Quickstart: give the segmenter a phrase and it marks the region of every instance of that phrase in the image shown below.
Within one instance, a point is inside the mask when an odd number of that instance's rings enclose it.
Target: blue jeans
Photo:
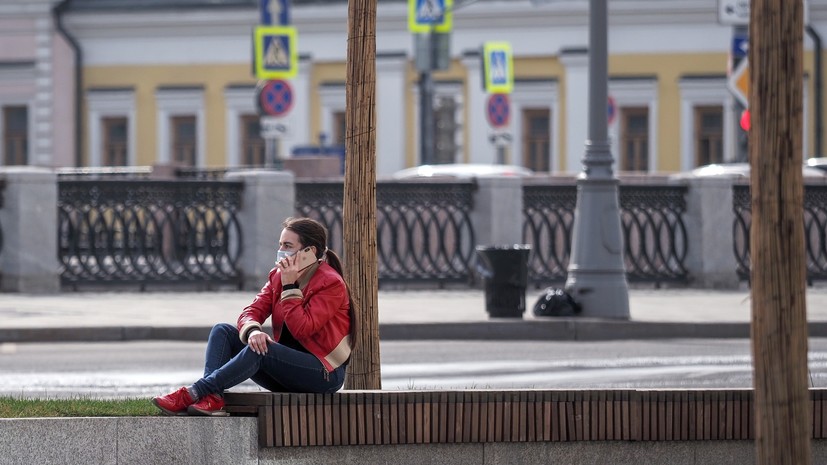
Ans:
[[[224,323],[213,326],[207,344],[204,377],[193,384],[199,397],[212,393],[221,395],[223,391],[249,379],[271,392],[291,392],[330,393],[335,392],[342,387],[345,377],[346,365],[343,365],[326,375],[322,362],[312,354],[295,350],[277,343],[269,343],[267,354],[260,355],[252,351],[249,346],[241,342],[237,328],[229,324]]]

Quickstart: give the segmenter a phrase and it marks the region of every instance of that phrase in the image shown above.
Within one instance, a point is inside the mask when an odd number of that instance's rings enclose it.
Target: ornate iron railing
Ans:
[[[547,185],[525,184],[523,188],[524,217],[523,230],[523,242],[532,246],[529,257],[528,272],[529,279],[536,284],[548,282],[560,282],[565,281],[567,274],[577,194],[576,185]]]
[[[686,201],[688,186],[630,185],[620,186],[621,223],[624,239],[624,253],[627,275],[630,281],[659,283],[664,282],[684,282],[688,280],[688,273],[685,264],[688,248],[687,234],[683,216],[686,211]]]
[[[436,281],[440,283],[470,281],[472,277],[470,270],[476,245],[470,215],[473,205],[473,193],[476,187],[473,182],[377,182],[377,231],[378,271],[380,283],[391,282]],[[343,186],[341,182],[296,182],[296,211],[298,215],[316,218],[329,229],[329,247],[342,252],[342,212]]]
[[[239,210],[243,184],[234,182],[102,180],[60,180],[58,184],[58,249],[63,284],[76,286],[84,283],[107,284],[135,284],[195,282],[205,284],[241,284],[241,275],[237,262],[242,250],[241,227],[236,215]]]
[[[624,245],[625,266],[628,280],[636,282],[687,282],[688,272],[684,263],[687,255],[688,245],[683,216],[686,210],[687,186],[631,185],[620,185],[619,195]],[[569,262],[577,191],[576,185],[529,184],[524,185],[524,219],[523,234],[524,242],[533,246],[529,259],[529,279],[536,285],[565,281]]]
[[[827,185],[804,185],[804,223],[805,245],[807,264],[807,279],[809,283],[818,280],[827,280]],[[734,252],[737,264],[737,274],[741,280],[750,280],[750,238],[751,216],[751,197],[749,185],[745,184],[735,184],[733,188],[733,208],[735,216],[733,227],[733,242]]]

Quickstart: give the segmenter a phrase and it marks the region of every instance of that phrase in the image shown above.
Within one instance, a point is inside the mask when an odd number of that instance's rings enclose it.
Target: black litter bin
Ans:
[[[484,279],[485,289],[486,311],[491,317],[521,318],[526,308],[525,296],[528,278],[528,261],[530,250],[530,245],[517,245],[503,246],[480,246],[476,248],[478,259],[477,270]]]

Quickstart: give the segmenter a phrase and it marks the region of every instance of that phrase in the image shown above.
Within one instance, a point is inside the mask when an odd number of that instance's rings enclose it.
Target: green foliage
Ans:
[[[124,416],[154,416],[159,414],[158,409],[148,399],[138,398],[111,400],[105,400],[88,398],[52,399],[31,399],[0,396],[0,418],[58,417],[101,417]]]

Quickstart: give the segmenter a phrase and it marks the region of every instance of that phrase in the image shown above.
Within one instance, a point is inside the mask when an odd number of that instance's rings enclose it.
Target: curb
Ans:
[[[750,324],[737,322],[721,323],[688,323],[594,320],[566,319],[535,320],[433,323],[395,323],[379,325],[380,339],[388,341],[425,340],[578,341],[693,338],[750,338]],[[57,342],[105,342],[151,340],[206,341],[211,327],[171,327],[125,326],[118,327],[0,328],[0,343]],[[810,337],[827,337],[827,322],[818,321],[808,323]]]

